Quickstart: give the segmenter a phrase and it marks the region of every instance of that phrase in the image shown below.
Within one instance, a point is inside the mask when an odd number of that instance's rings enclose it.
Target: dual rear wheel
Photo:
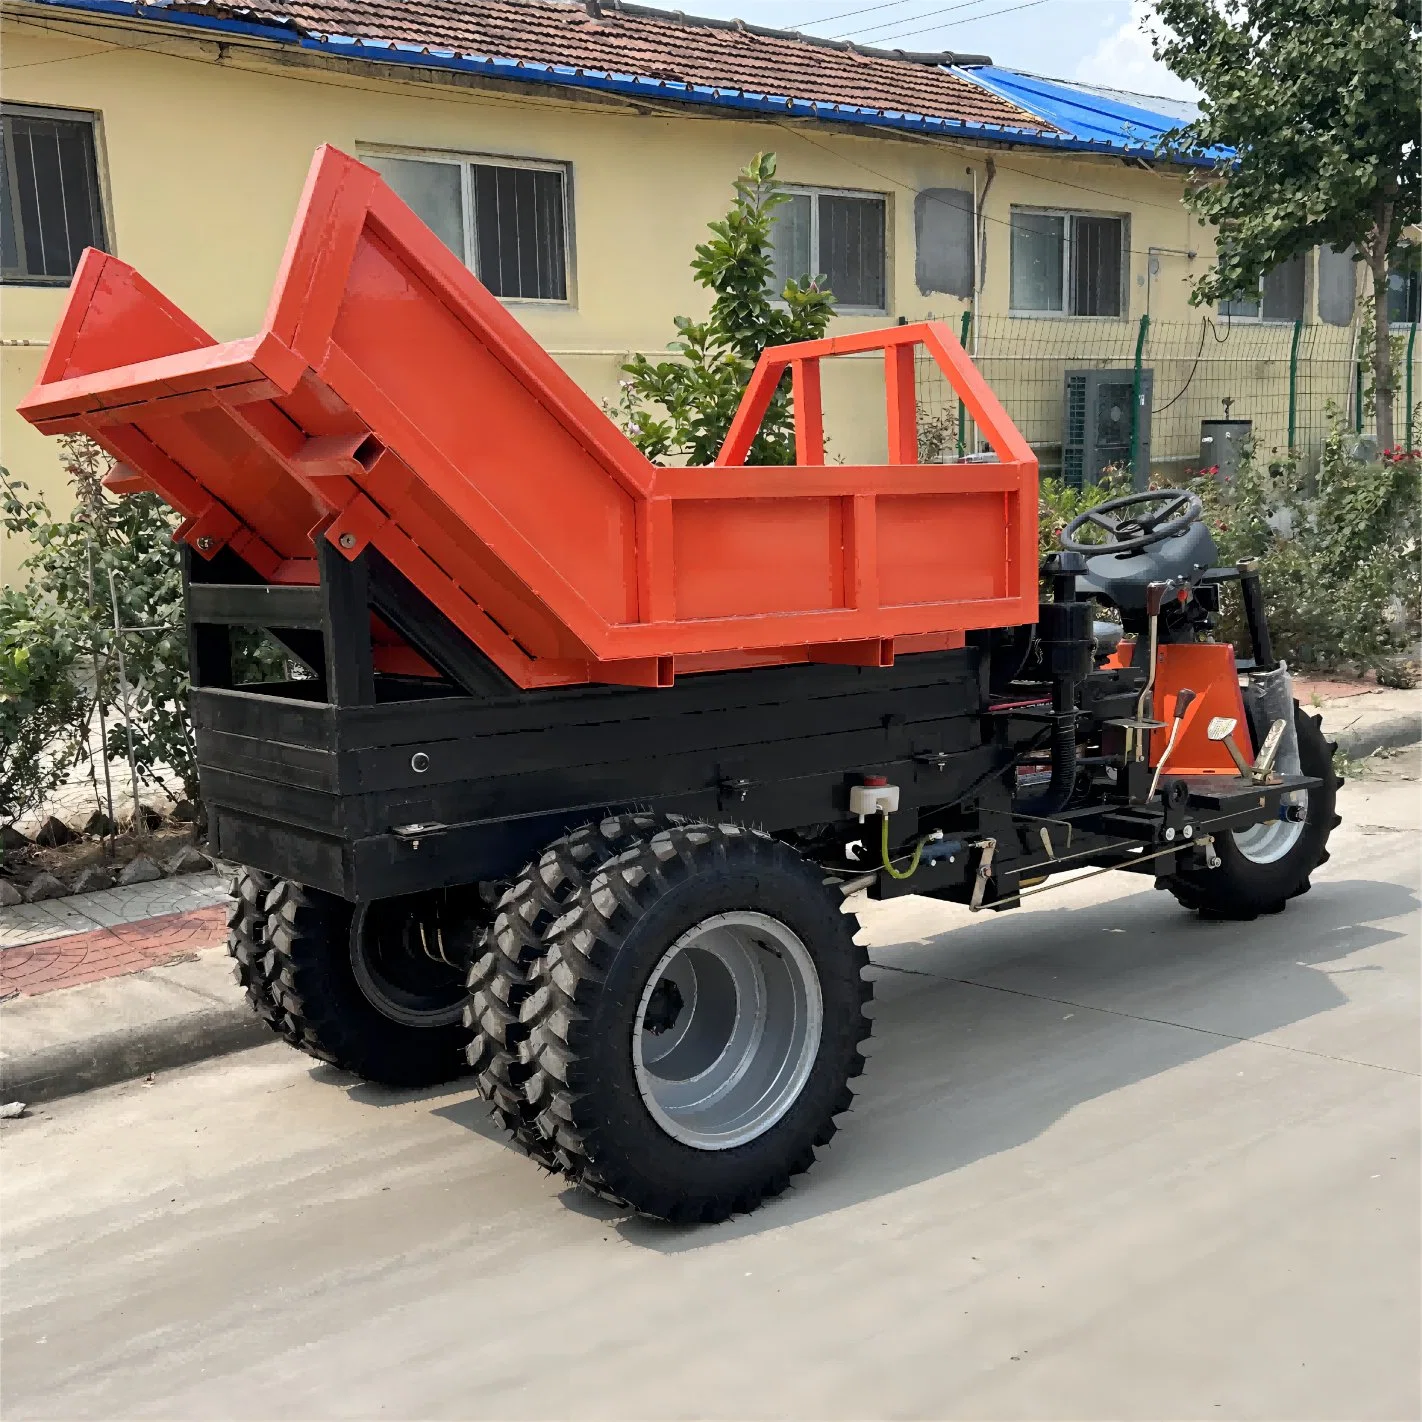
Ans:
[[[752,830],[629,813],[581,828],[550,846],[503,895],[491,922],[477,896],[459,891],[354,908],[330,895],[244,870],[237,878],[229,938],[237,973],[254,1007],[292,1046],[370,1080],[397,1086],[433,1085],[467,1071],[518,1144],[544,1166],[622,1206],[671,1221],[716,1222],[780,1193],[835,1133],[835,1117],[851,1105],[850,1081],[864,1069],[860,1045],[869,1034],[867,960],[837,887],[791,848]]]

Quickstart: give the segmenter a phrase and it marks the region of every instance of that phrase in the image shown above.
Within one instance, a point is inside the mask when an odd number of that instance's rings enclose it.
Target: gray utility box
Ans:
[[[1132,466],[1133,446],[1132,405],[1135,394],[1135,372],[1131,367],[1095,370],[1069,370],[1065,373],[1062,478],[1071,487],[1080,488],[1097,483],[1107,468]],[[1142,368],[1138,406],[1139,458],[1133,470],[1133,487],[1144,490],[1149,478],[1153,372]]]
[[[1252,421],[1217,419],[1201,421],[1201,438],[1200,469],[1217,467],[1219,479],[1229,481],[1235,477],[1244,451],[1252,436]]]

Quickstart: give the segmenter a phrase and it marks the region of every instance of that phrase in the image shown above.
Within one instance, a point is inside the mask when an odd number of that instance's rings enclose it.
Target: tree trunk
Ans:
[[[1388,315],[1389,242],[1394,204],[1390,199],[1380,199],[1376,209],[1376,221],[1369,245],[1369,264],[1373,277],[1374,317],[1373,383],[1378,446],[1382,450],[1390,449],[1395,444],[1393,416],[1394,379]]]

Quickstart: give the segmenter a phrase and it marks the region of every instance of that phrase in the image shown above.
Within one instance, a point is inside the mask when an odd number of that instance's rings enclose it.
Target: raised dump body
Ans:
[[[87,433],[119,460],[109,487],[154,490],[185,517],[178,536],[206,560],[229,548],[269,585],[317,583],[316,538],[353,560],[372,547],[520,688],[597,682],[666,686],[677,673],[807,661],[883,667],[898,654],[960,647],[965,631],[1033,623],[1037,604],[1037,460],[947,328],[928,322],[765,351],[715,468],[654,468],[508,312],[370,169],[329,146],[316,153],[263,327],[254,338],[219,344],[117,257],[86,252],[40,379],[19,410],[42,431]],[[825,465],[818,369],[823,358],[881,349],[884,356],[889,462],[881,466]],[[913,374],[918,345],[940,365],[998,459],[943,466],[918,463]],[[773,390],[788,368],[795,386],[797,465],[741,468]],[[429,665],[383,625],[376,640],[377,670],[429,673]]]

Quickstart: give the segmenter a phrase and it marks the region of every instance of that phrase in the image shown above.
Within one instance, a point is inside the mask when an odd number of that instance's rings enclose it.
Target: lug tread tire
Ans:
[[[227,917],[227,949],[233,961],[233,975],[252,1009],[273,1032],[296,1046],[288,1019],[277,998],[276,985],[270,974],[271,960],[266,943],[267,921],[265,903],[276,883],[273,877],[258,870],[242,867],[237,871],[230,888],[231,901]]]
[[[1289,854],[1275,864],[1262,865],[1246,859],[1228,836],[1222,837],[1217,849],[1222,862],[1218,868],[1190,871],[1172,876],[1164,883],[1180,904],[1207,921],[1251,922],[1260,915],[1280,913],[1290,901],[1310,891],[1312,870],[1328,862],[1327,837],[1342,822],[1335,809],[1337,790],[1342,781],[1332,769],[1333,746],[1324,740],[1317,718],[1304,714],[1295,702],[1295,718],[1302,770],[1323,780],[1322,788],[1309,792],[1308,814],[1303,833]]]
[[[466,1052],[478,1092],[490,1103],[495,1119],[521,1149],[550,1171],[558,1168],[548,1141],[537,1128],[524,1088],[528,1072],[520,1057],[520,1046],[527,1034],[519,1015],[522,1004],[533,991],[536,966],[547,950],[547,934],[572,899],[604,864],[659,829],[681,820],[651,813],[624,813],[579,827],[548,846],[501,896],[494,922],[485,934],[468,979],[469,999],[463,1020],[473,1034]]]
[[[449,1081],[465,1072],[463,1049],[468,1034],[460,1023],[434,1028],[411,1028],[385,1017],[361,994],[350,965],[351,905],[340,898],[289,880],[278,881],[266,899],[268,976],[277,1005],[285,1016],[284,1036],[304,1053],[377,1084],[404,1088],[425,1087]]]
[[[836,1133],[836,1118],[853,1105],[851,1081],[863,1072],[862,1045],[870,1035],[868,953],[854,941],[854,920],[841,912],[841,895],[824,884],[822,873],[781,842],[742,826],[697,824],[666,829],[602,867],[558,922],[536,970],[536,987],[520,1009],[528,1035],[522,1046],[527,1104],[559,1167],[571,1181],[621,1208],[680,1224],[719,1222],[780,1194]],[[626,1052],[625,1083],[610,1080],[605,1060],[620,1048],[598,1009],[618,1010],[628,993],[618,960],[638,950],[628,945],[652,914],[660,914],[672,937],[689,925],[676,920],[677,904],[693,904],[693,923],[704,914],[694,907],[698,883],[713,884],[717,877],[738,886],[740,908],[784,912],[778,901],[795,902],[803,919],[816,918],[814,935],[797,929],[817,963],[825,1008],[820,1050],[812,1076],[785,1116],[764,1134],[728,1151],[699,1151],[676,1141],[655,1125],[632,1079],[630,1050]],[[593,1059],[602,1046],[603,1064]]]

